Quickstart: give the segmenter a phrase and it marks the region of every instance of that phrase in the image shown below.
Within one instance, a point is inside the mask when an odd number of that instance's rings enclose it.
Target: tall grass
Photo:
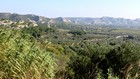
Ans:
[[[53,53],[49,52],[45,48],[40,47],[40,46],[36,39],[35,39],[31,36],[27,34],[23,34],[19,31],[18,30],[0,29],[0,79],[50,79],[54,77],[55,67],[56,65]],[[47,45],[46,43],[45,45]]]

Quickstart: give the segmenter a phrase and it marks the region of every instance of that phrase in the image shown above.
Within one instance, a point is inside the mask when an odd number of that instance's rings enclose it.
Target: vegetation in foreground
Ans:
[[[106,30],[102,31],[101,31],[97,29],[92,31],[90,30],[68,30],[57,29],[56,27],[52,28],[48,28],[44,26],[40,27],[27,28],[19,29],[5,28],[0,27],[0,78],[3,79],[139,79],[140,77],[140,44],[138,40],[139,39],[138,37],[128,40],[130,38],[117,39],[113,39],[115,34],[116,36],[120,35],[116,33],[112,31],[110,35],[109,36],[108,30],[106,33]],[[93,40],[94,39],[98,39],[97,41]],[[95,36],[90,36],[92,35],[97,35]]]

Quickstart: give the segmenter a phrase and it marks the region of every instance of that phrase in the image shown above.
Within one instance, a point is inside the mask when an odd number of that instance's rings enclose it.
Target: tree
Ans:
[[[104,78],[106,79],[109,77],[107,76],[106,76],[108,72],[108,68],[109,68],[107,60],[106,61],[105,57],[109,50],[109,48],[106,48],[108,47],[102,44],[97,44],[83,43],[79,45],[74,47],[72,47],[70,48],[78,54],[76,56],[72,56],[71,58],[71,62],[69,62],[68,69],[68,70],[72,72],[73,70],[73,73],[68,75],[71,77],[69,78],[80,79],[96,79],[98,77],[98,73],[102,72],[100,73],[102,73]],[[101,70],[103,71],[100,71]]]
[[[137,77],[137,78],[140,77],[139,75],[138,77],[137,74],[138,76],[138,74],[140,75],[139,70],[139,68],[140,68],[138,63],[140,62],[139,60],[140,58],[140,45],[135,43],[129,43],[131,42],[122,44],[119,46],[111,50],[110,51],[106,56],[109,62],[110,66],[113,70],[114,75],[115,75],[121,78],[122,79],[133,79],[137,76]]]
[[[74,36],[78,35],[82,35],[87,33],[86,32],[82,30],[73,30],[68,33],[74,34]]]

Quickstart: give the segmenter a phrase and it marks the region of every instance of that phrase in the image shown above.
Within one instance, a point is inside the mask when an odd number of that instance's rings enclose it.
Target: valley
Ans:
[[[34,15],[25,15],[6,13],[0,13],[0,72],[0,78],[3,79],[139,79],[140,77],[140,71],[139,73],[140,65],[140,31],[139,27],[140,23],[138,20],[134,20],[119,18],[106,17],[98,18],[64,18],[60,17],[56,18],[48,18],[40,16]]]

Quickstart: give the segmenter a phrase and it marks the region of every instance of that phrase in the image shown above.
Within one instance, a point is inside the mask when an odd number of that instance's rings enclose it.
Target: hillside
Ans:
[[[4,18],[2,19],[8,19],[14,21],[23,21],[21,20],[25,21],[29,21],[42,22],[48,22],[49,20],[50,19],[42,16],[39,16],[31,14],[24,15],[13,13],[14,14],[8,13],[0,13],[0,19]]]
[[[25,21],[29,22],[30,21],[34,21],[38,23],[44,23],[48,24],[63,23],[77,24],[84,25],[99,26],[108,26],[115,27],[130,28],[139,28],[140,26],[140,19],[131,20],[131,19],[120,18],[106,17],[97,18],[79,17],[64,17],[52,18],[48,18],[41,16],[30,14],[24,15],[7,13],[0,13],[0,19],[5,18],[3,19],[8,19],[12,21]]]
[[[128,29],[116,28],[118,27],[125,27],[125,28],[130,26],[135,27],[139,27],[140,19],[133,20],[120,18],[105,17],[99,18],[83,18],[79,17],[79,18],[74,17],[68,18],[67,17],[49,18],[44,17],[35,15],[25,15],[5,13],[1,13],[0,16],[0,64],[1,62],[0,69],[0,79],[139,79],[140,77],[140,46],[140,29]],[[109,28],[114,26],[115,28]]]
[[[140,20],[138,19],[133,20],[129,19],[121,18],[105,17],[97,18],[84,18],[78,17],[80,18],[72,17],[74,18],[69,17],[71,18],[66,18],[66,19],[71,21],[72,23],[81,24],[95,25],[99,25],[112,26],[118,26],[133,27],[139,27],[140,25]]]

